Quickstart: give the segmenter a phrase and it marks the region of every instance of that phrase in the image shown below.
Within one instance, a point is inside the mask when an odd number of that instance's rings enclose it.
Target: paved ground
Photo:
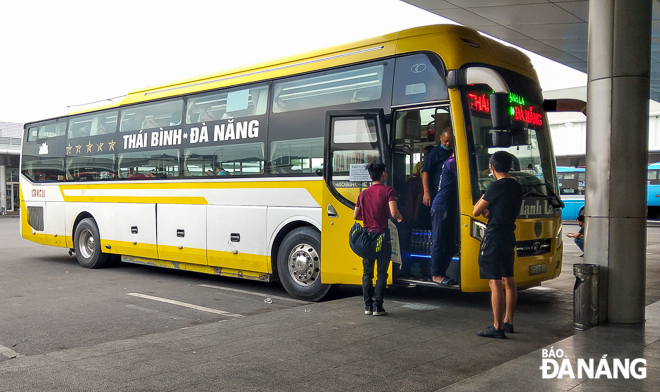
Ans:
[[[502,341],[479,338],[474,333],[488,324],[492,318],[487,294],[463,294],[448,290],[416,289],[389,289],[386,298],[387,317],[363,316],[360,296],[351,296],[314,304],[306,304],[243,318],[231,319],[159,333],[0,361],[0,391],[32,391],[55,390],[80,391],[211,391],[289,391],[298,390],[321,391],[432,391],[444,389],[461,391],[486,390],[655,390],[660,377],[660,303],[647,307],[647,324],[634,326],[601,326],[575,335],[572,319],[573,263],[581,261],[577,247],[566,242],[564,271],[559,278],[540,287],[521,292],[515,321],[517,333]],[[563,348],[574,365],[578,358],[594,358],[597,364],[605,353],[611,358],[647,358],[647,379],[592,380],[542,379],[542,349]],[[649,229],[647,304],[657,301],[660,295],[660,227]]]

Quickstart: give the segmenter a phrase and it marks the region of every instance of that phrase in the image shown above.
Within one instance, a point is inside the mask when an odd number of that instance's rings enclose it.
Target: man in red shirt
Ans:
[[[386,233],[386,239],[376,260],[363,259],[363,275],[362,282],[365,305],[365,315],[381,316],[386,314],[383,304],[383,293],[386,285],[391,254],[391,244],[389,236],[388,221],[390,215],[398,221],[402,222],[402,217],[398,210],[397,203],[397,194],[394,188],[384,185],[387,177],[385,164],[376,159],[370,163],[366,167],[373,182],[371,186],[363,191],[358,198],[354,212],[354,219],[363,221],[363,226],[368,230],[379,234]],[[377,277],[375,290],[373,284],[374,266],[377,259]]]

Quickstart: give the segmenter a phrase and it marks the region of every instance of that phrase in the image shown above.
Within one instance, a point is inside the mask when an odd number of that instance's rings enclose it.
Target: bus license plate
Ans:
[[[529,267],[529,274],[530,276],[542,274],[546,273],[546,264],[540,264],[536,265],[533,265]]]

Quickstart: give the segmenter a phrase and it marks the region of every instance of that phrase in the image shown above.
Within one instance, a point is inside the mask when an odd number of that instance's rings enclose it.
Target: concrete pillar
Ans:
[[[2,207],[4,207],[6,212],[7,208],[6,180],[5,169],[5,165],[0,165],[0,211],[2,211]]]
[[[584,263],[601,264],[600,297],[600,320],[615,323],[639,323],[645,320],[646,254],[646,174],[648,147],[648,125],[652,0],[589,0],[587,141],[587,153],[586,157],[587,177],[585,220],[585,250]]]

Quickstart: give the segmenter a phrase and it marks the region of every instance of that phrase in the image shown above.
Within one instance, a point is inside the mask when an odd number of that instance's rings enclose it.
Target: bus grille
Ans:
[[[551,248],[551,239],[538,239],[540,240],[521,241],[516,243],[516,248],[518,257],[524,257],[535,256],[545,254],[550,252]]]
[[[28,222],[30,226],[34,229],[38,231],[44,231],[44,226],[43,207],[31,207],[27,206],[28,214]]]

